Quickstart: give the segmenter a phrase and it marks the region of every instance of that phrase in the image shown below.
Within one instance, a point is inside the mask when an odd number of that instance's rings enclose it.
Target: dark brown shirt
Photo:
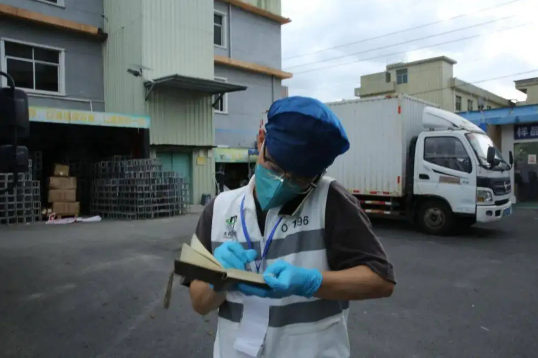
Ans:
[[[358,200],[352,195],[337,181],[333,181],[330,185],[326,204],[325,231],[325,238],[328,264],[331,270],[335,271],[347,269],[362,265],[369,267],[372,271],[388,281],[395,283],[393,266],[388,260],[383,247],[372,230],[372,226],[367,216],[361,208]],[[205,208],[199,220],[196,230],[196,235],[208,250],[212,252],[211,238],[214,198]],[[288,215],[292,214],[304,197],[298,197],[282,207],[280,214]],[[258,222],[263,236],[264,228],[266,214],[261,209],[257,201],[255,199]],[[188,286],[190,282],[184,280],[183,285]]]

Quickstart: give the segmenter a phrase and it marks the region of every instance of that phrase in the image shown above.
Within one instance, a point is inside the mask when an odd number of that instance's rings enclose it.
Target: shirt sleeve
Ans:
[[[389,261],[382,245],[374,233],[370,221],[362,209],[357,198],[348,192],[340,183],[333,181],[330,185],[327,198],[325,220],[325,235],[329,268],[334,271],[343,270],[362,265],[367,266],[374,272],[386,280],[395,283],[393,266]]]
[[[195,232],[198,238],[207,250],[212,253],[212,249],[211,240],[212,229],[213,211],[215,198],[206,205],[199,219]],[[181,284],[189,288],[191,281],[185,278],[184,278]]]

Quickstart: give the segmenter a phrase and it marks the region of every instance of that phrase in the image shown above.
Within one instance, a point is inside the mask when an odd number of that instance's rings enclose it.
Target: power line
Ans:
[[[327,86],[327,85],[311,87],[294,88],[295,91],[300,90],[314,90],[332,88],[338,87],[342,86],[359,85],[360,81],[356,80],[352,82],[350,81],[334,83]],[[415,71],[408,73],[414,76],[418,74],[428,72],[438,71],[438,68],[430,69],[432,68],[423,69],[418,71]],[[464,64],[465,65],[479,61],[492,58],[488,56],[483,56],[481,57],[475,58],[471,60],[466,60]],[[505,54],[500,54],[503,55]]]
[[[521,0],[512,1],[489,7],[485,8],[472,12],[461,14],[450,18],[424,24],[385,34],[369,38],[364,39],[357,41],[323,49],[318,50],[311,52],[293,56],[282,59],[286,60],[310,55],[334,49],[336,49],[370,41],[390,36],[410,31],[430,26],[450,21],[482,12],[505,6],[521,1]]]
[[[486,25],[494,23],[516,17],[518,15],[512,15],[503,18],[497,19],[492,20],[481,23],[460,28],[439,33],[418,38],[397,43],[376,48],[366,50],[358,52],[335,57],[320,60],[301,64],[293,66],[286,68],[287,71],[293,68],[319,63],[350,57],[370,52],[389,48],[397,46],[411,43],[427,39],[441,36],[469,29]]]
[[[458,42],[489,35],[522,27],[527,26],[535,22],[536,21],[532,21],[526,23],[502,29],[481,34],[474,35],[453,40],[438,43],[410,50],[406,50],[378,56],[371,57],[366,59],[356,60],[348,62],[310,69],[293,73],[294,76],[315,71],[323,70],[355,63],[363,62],[372,60],[406,53],[425,49]]]

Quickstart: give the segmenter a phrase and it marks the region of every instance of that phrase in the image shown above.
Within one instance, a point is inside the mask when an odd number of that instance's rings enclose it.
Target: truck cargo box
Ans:
[[[419,99],[404,95],[397,96],[387,96],[327,103],[329,107],[340,119],[348,135],[351,147],[348,152],[337,158],[333,164],[328,169],[327,175],[336,179],[352,192],[356,194],[367,195],[402,196],[405,183],[406,158],[409,145],[412,138],[419,135],[423,131],[422,118],[423,111],[427,107],[439,107],[436,105]]]

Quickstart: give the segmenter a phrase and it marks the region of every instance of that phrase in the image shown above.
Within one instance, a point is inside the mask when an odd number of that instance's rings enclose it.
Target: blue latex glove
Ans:
[[[238,285],[239,290],[246,295],[253,295],[261,297],[276,298],[281,298],[295,295],[310,298],[318,291],[321,285],[323,277],[320,271],[316,269],[307,269],[294,266],[282,260],[278,260],[267,268],[263,275],[266,282],[271,288],[271,290],[264,289],[244,284]]]
[[[257,256],[257,252],[254,250],[245,250],[242,245],[237,242],[225,242],[214,251],[214,256],[221,265],[226,269],[232,268],[241,270],[245,270],[245,265],[255,260]]]
[[[236,269],[245,270],[245,265],[255,260],[257,256],[257,252],[254,250],[245,250],[242,245],[237,242],[226,242],[218,247],[215,251],[213,255],[217,260],[225,269],[232,268]],[[210,284],[210,288],[214,289],[214,286]]]

